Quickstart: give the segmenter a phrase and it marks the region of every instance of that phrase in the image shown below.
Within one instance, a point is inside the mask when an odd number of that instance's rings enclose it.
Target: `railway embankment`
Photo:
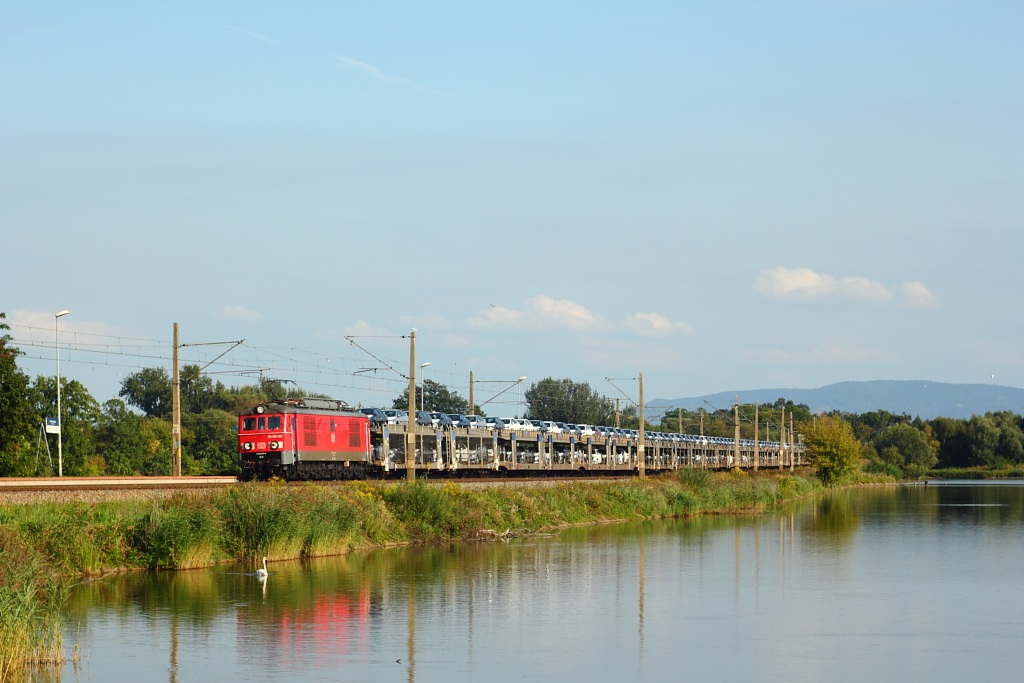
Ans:
[[[353,549],[403,544],[494,540],[575,525],[717,513],[755,513],[789,500],[816,494],[823,489],[818,481],[797,475],[685,470],[671,475],[622,481],[478,487],[454,484],[358,482],[335,485],[240,484],[217,490],[189,491],[166,497],[9,503],[0,504],[0,680],[19,663],[48,662],[60,657],[59,608],[72,582],[114,571],[198,569],[229,560],[254,564],[263,557],[274,560],[342,554]],[[8,643],[23,643],[13,652]]]

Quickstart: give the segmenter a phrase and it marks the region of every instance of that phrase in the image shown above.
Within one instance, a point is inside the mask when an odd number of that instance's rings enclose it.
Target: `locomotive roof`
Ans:
[[[343,413],[350,413],[356,416],[367,417],[362,413],[357,411],[344,401],[319,398],[303,398],[299,399],[284,399],[265,402],[254,407],[251,412],[256,413],[272,412],[281,413],[311,413],[327,411]]]

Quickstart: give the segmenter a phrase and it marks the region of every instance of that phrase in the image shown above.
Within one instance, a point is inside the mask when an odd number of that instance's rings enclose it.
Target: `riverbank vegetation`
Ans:
[[[182,494],[165,499],[23,504],[0,506],[0,529],[30,546],[55,571],[65,576],[90,575],[121,569],[181,570],[202,567],[230,559],[252,563],[265,556],[271,560],[332,555],[357,547],[426,542],[475,540],[493,533],[520,535],[569,525],[702,514],[760,511],[784,500],[807,496],[823,489],[820,482],[797,475],[687,470],[670,475],[640,479],[575,483],[547,481],[526,485],[489,486],[451,482],[353,482],[330,485],[240,484],[219,491]]]
[[[0,681],[17,668],[63,661],[60,610],[72,579],[123,570],[181,570],[199,568],[226,561],[238,561],[253,571],[264,556],[270,561],[341,554],[351,549],[410,543],[485,541],[575,525],[716,513],[759,512],[786,500],[809,496],[823,489],[819,481],[795,475],[687,470],[672,475],[623,481],[495,486],[425,482],[407,483],[357,482],[335,485],[242,484],[214,492],[183,494],[168,499],[126,500],[87,504],[77,501],[0,506]]]

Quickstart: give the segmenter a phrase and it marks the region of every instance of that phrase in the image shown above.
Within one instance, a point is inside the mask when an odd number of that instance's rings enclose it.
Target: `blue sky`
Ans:
[[[0,299],[29,374],[53,373],[53,313],[70,309],[61,320],[62,374],[84,382],[101,402],[115,396],[121,377],[142,367],[169,364],[172,323],[179,322],[184,344],[246,340],[208,370],[226,384],[247,383],[256,370],[358,403],[390,405],[408,371],[408,333],[414,326],[426,376],[466,394],[470,369],[482,380],[477,402],[516,377],[571,377],[611,396],[637,395],[631,379],[643,371],[647,399],[769,387],[809,388],[846,380],[903,379],[1024,386],[1024,327],[1017,312],[1024,281],[1019,264],[1024,238],[1024,87],[1024,5],[1018,2],[888,1],[714,2],[327,3],[0,2],[0,220],[5,240]],[[187,346],[182,361],[205,364],[228,347]]]

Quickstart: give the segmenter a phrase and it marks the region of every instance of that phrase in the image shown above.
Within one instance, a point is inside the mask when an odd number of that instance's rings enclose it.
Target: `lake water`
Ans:
[[[48,681],[274,681],[387,681],[459,683],[473,681],[1014,681],[1024,668],[1024,486],[1014,483],[869,488],[842,492],[760,516],[718,517],[580,528],[550,536],[483,544],[377,551],[305,563],[271,563],[268,581],[260,583],[247,567],[223,566],[210,571],[117,576],[78,587],[74,594],[65,642],[70,654],[78,647],[78,663],[36,678]]]

